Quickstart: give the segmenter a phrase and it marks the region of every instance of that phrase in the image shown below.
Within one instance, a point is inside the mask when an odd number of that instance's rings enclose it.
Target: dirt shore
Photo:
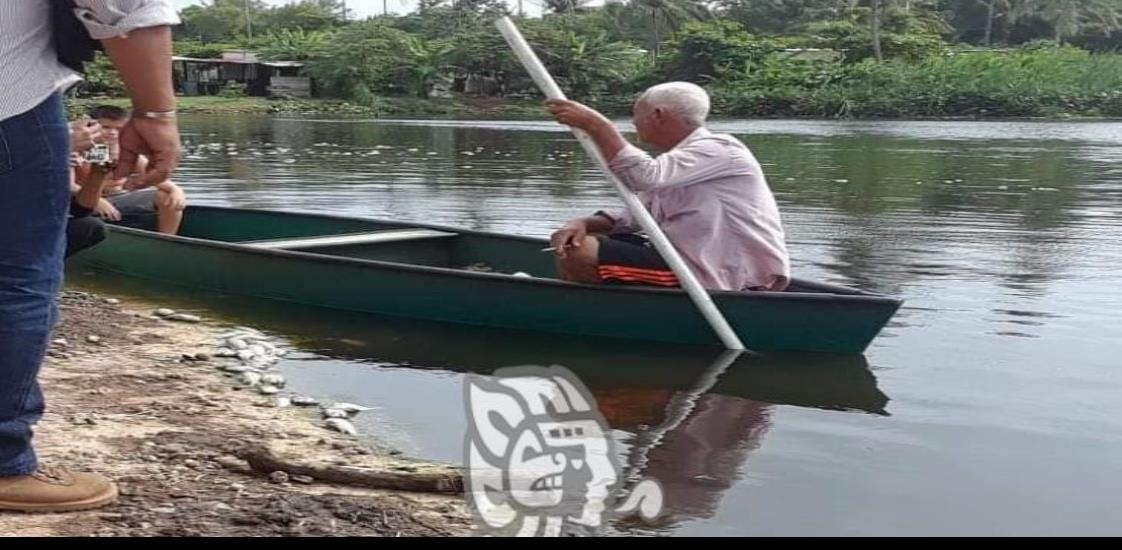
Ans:
[[[0,536],[458,536],[470,534],[471,522],[459,490],[459,472],[446,466],[396,457],[358,438],[326,430],[317,407],[293,407],[238,380],[238,374],[225,371],[238,360],[217,357],[221,333],[229,328],[189,319],[182,323],[153,316],[155,305],[128,303],[81,293],[65,293],[61,299],[62,318],[41,377],[49,408],[37,431],[36,444],[43,462],[108,475],[118,482],[122,495],[114,506],[92,512],[52,515],[0,514]],[[411,491],[387,490],[383,487],[407,488]]]

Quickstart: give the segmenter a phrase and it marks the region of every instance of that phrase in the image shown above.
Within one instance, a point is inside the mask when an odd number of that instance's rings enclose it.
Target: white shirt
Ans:
[[[52,43],[53,35],[50,18],[50,2],[46,0],[0,0],[0,86],[0,121],[30,110],[55,93],[71,86],[81,80],[76,74],[59,63]],[[136,29],[175,24],[180,21],[170,0],[74,0],[77,7],[76,14],[86,26],[92,38],[100,40],[124,35]]]

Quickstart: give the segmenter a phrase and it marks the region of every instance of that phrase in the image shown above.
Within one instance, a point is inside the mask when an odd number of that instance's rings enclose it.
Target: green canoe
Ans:
[[[72,259],[77,266],[219,292],[343,310],[464,324],[579,335],[714,346],[721,344],[684,291],[668,289],[572,284],[554,279],[553,256],[540,250],[548,245],[545,240],[426,225],[284,212],[206,207],[189,207],[179,236],[160,235],[142,227],[113,226],[109,241]],[[804,351],[861,354],[901,306],[899,300],[831,285],[796,280],[787,292],[714,292],[713,299],[748,347],[756,351]]]

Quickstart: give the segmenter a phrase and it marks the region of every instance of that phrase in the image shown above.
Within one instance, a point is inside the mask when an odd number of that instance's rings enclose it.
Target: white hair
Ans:
[[[710,110],[710,99],[708,93],[701,87],[695,84],[687,82],[669,82],[656,85],[646,90],[637,101],[653,108],[660,108],[675,115],[684,121],[699,127],[704,125]]]

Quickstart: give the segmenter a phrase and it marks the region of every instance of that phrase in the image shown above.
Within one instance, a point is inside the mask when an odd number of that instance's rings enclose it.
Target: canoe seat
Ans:
[[[350,234],[306,237],[245,242],[239,244],[255,248],[278,250],[297,250],[340,246],[384,243],[454,237],[456,233],[425,229],[399,229]]]

